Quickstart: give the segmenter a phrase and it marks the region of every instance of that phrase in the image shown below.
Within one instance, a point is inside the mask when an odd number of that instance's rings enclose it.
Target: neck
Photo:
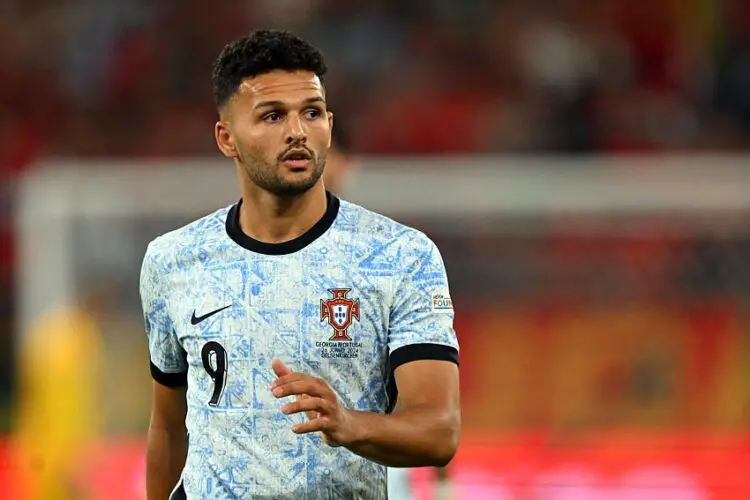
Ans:
[[[241,192],[243,200],[240,210],[240,226],[243,233],[256,240],[266,243],[281,243],[292,240],[302,235],[312,228],[325,214],[327,207],[327,199],[324,186],[321,181],[304,193],[291,197],[280,197],[262,189],[249,182],[241,182]]]

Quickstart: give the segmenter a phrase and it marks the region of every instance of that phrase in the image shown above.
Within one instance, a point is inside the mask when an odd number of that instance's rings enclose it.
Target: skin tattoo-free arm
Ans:
[[[417,360],[399,366],[395,371],[396,383],[399,389],[398,402],[393,412],[387,415],[351,410],[343,407],[330,387],[324,380],[300,373],[291,372],[281,361],[274,361],[273,368],[279,378],[270,386],[275,397],[297,396],[297,400],[281,407],[284,414],[307,413],[308,420],[291,428],[297,434],[320,432],[325,442],[332,446],[342,446],[359,455],[387,466],[398,467],[441,466],[448,464],[455,454],[460,434],[459,378],[457,365],[449,361],[431,360]]]

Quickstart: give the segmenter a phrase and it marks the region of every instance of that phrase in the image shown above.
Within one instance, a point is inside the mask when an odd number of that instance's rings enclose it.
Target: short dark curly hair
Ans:
[[[327,69],[322,53],[308,42],[287,31],[281,30],[257,30],[226,45],[215,62],[212,71],[213,94],[216,107],[220,110],[237,91],[243,80],[276,70],[297,71],[310,71],[322,79]]]

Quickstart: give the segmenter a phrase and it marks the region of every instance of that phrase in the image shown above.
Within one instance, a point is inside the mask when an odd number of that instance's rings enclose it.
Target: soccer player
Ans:
[[[77,497],[75,483],[76,465],[83,451],[99,439],[102,428],[102,406],[100,382],[103,378],[105,351],[103,341],[102,320],[109,313],[112,292],[105,286],[97,285],[84,291],[78,301],[43,315],[20,345],[18,364],[19,396],[15,426],[18,440],[25,458],[35,465],[24,475],[30,489],[13,497],[31,500],[65,500]],[[81,353],[86,353],[86,362],[82,364]]]
[[[147,498],[386,499],[386,467],[443,466],[453,458],[459,438],[458,350],[446,273],[438,249],[424,234],[327,193],[321,178],[330,144],[334,116],[328,111],[322,78],[327,70],[321,53],[308,43],[286,32],[263,30],[227,45],[214,65],[213,86],[219,117],[214,133],[220,151],[235,163],[241,200],[149,243],[141,271],[141,290],[154,384],[147,452]]]
[[[341,126],[339,120],[337,125],[332,130],[332,137],[331,146],[328,151],[325,167],[322,177],[326,190],[331,193],[338,195],[345,191],[348,183],[349,175],[353,168],[353,164],[348,135],[344,131]]]

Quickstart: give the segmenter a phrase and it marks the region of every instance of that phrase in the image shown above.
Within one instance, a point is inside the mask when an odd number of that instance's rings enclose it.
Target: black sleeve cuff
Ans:
[[[439,344],[425,343],[420,344],[412,344],[401,347],[393,351],[390,355],[390,367],[392,371],[399,366],[412,361],[423,360],[436,360],[447,361],[459,364],[459,358],[457,349],[453,347]]]
[[[181,387],[187,385],[187,372],[173,373],[166,373],[162,371],[152,362],[150,362],[150,370],[152,378],[159,384],[169,387]]]

